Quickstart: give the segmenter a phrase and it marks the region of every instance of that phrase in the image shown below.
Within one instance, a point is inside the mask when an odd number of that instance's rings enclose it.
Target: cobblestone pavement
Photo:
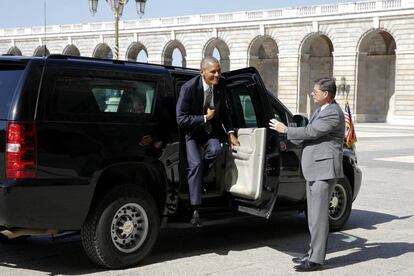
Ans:
[[[84,253],[78,236],[57,240],[46,237],[31,238],[21,244],[0,244],[0,275],[191,275],[295,275],[291,258],[303,253],[308,243],[307,225],[302,214],[285,217],[277,217],[267,220],[252,217],[200,228],[169,228],[163,230],[152,254],[138,267],[126,270],[112,271],[101,270],[90,263]],[[359,164],[363,171],[363,184],[359,195],[353,206],[353,211],[345,230],[330,235],[327,258],[324,270],[309,274],[319,275],[414,275],[414,269],[411,265],[414,257],[414,127],[401,127],[382,124],[360,124],[356,126],[358,140],[357,147]]]

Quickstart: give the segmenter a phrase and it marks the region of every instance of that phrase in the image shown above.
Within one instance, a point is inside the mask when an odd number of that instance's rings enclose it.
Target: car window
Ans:
[[[154,82],[130,80],[108,79],[100,78],[78,77],[63,76],[57,78],[55,81],[51,113],[58,113],[94,114],[105,113],[132,114],[152,114],[156,83]]]
[[[272,102],[271,108],[272,106],[272,111],[273,117],[277,120],[281,122],[286,123],[286,120],[284,115],[283,112],[279,111],[273,103]]]
[[[236,128],[253,128],[258,126],[256,112],[252,101],[252,97],[249,91],[245,85],[241,84],[235,86],[229,87],[228,90],[230,96],[229,102],[232,110],[233,124]]]
[[[284,123],[285,125],[289,125],[290,127],[290,122],[289,115],[285,109],[279,104],[278,104],[276,100],[269,96],[268,97],[269,101],[270,99],[272,113],[273,117],[274,118],[279,121]]]
[[[8,115],[12,99],[18,82],[23,72],[24,67],[20,66],[4,65],[0,65],[0,103],[1,101],[0,110],[0,119],[6,119]]]
[[[257,123],[256,116],[250,95],[239,95],[240,101],[241,103],[246,127],[257,127]]]

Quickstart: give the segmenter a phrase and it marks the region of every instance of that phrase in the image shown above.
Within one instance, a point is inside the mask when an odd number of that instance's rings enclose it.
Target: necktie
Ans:
[[[315,119],[316,119],[320,112],[321,108],[318,108],[313,114],[309,122],[310,123]]]
[[[205,94],[206,92],[205,100],[203,108],[204,113],[206,113],[208,108],[211,107],[211,103],[213,94],[213,91],[211,87],[210,87],[206,90]]]
[[[206,90],[205,94],[206,92],[205,100],[203,108],[204,114],[206,114],[209,107],[214,107],[214,105],[212,103],[213,91],[211,87],[210,87]],[[213,129],[210,121],[207,121],[205,125],[204,124],[204,129],[207,134],[211,134],[211,133]]]

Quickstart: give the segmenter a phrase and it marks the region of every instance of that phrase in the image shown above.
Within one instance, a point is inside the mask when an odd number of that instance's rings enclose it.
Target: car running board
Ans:
[[[263,217],[267,219],[269,219],[270,216],[272,212],[272,210],[266,209],[260,209],[243,206],[238,206],[238,211],[246,213],[257,216]]]
[[[242,205],[238,205],[238,211],[261,217],[268,219],[269,219],[270,215],[271,215],[276,202],[277,196],[273,195],[272,199],[265,204],[266,205],[261,208],[257,207],[249,207]]]

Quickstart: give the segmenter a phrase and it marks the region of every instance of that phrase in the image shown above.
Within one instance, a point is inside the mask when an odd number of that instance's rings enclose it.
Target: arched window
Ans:
[[[333,77],[333,58],[332,54],[334,50],[331,40],[325,35],[318,33],[314,33],[304,39],[300,49],[300,76],[299,99],[299,112],[303,114],[311,115],[317,107],[312,98],[310,92],[314,86],[314,81],[322,77]]]
[[[93,57],[100,58],[109,59],[113,59],[113,54],[111,49],[107,44],[103,43],[102,43],[98,45],[97,45],[93,53]]]
[[[265,36],[259,36],[252,42],[249,48],[249,66],[255,67],[259,72],[266,86],[266,88],[276,94],[277,94],[278,88],[278,46],[276,42],[271,37]]]
[[[387,116],[390,112],[390,100],[395,91],[395,73],[396,59],[395,55],[396,47],[396,43],[392,35],[385,31],[375,30],[365,35],[361,40],[358,51],[358,69],[356,95],[357,99],[357,103],[355,113],[355,119],[359,122],[386,122]]]
[[[186,67],[186,51],[182,43],[177,40],[173,40],[168,43],[167,44],[164,49],[163,54],[163,64],[166,65],[171,65],[183,67]]]

